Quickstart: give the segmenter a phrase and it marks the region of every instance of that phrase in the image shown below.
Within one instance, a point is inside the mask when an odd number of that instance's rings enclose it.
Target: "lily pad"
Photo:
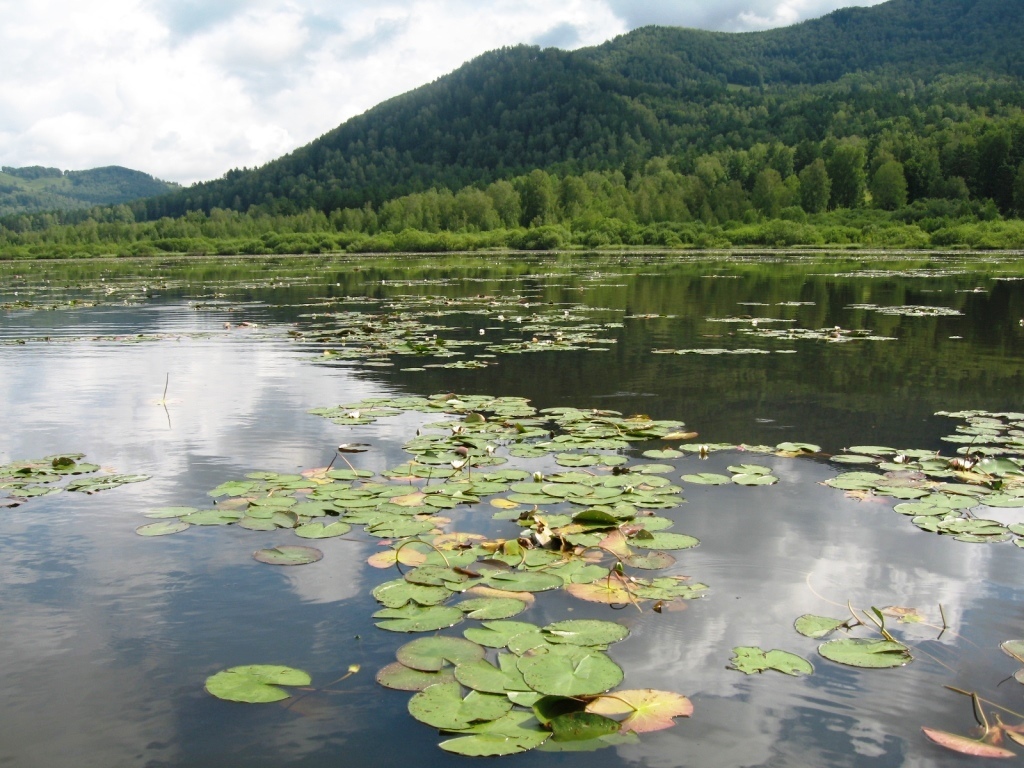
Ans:
[[[517,665],[527,685],[535,691],[548,695],[573,696],[595,695],[607,691],[621,683],[623,676],[621,668],[602,652],[582,647],[564,646],[558,653],[551,650],[521,657]]]
[[[755,674],[770,670],[775,670],[791,676],[799,676],[813,673],[813,666],[800,656],[784,651],[776,649],[767,652],[758,647],[740,646],[733,648],[734,657],[731,662],[731,668],[747,674]]]
[[[189,523],[182,520],[175,519],[152,523],[138,527],[134,530],[138,535],[150,537],[168,535],[183,531],[191,527]]]
[[[439,671],[447,665],[457,665],[481,659],[485,656],[485,649],[480,645],[463,638],[447,636],[438,636],[416,639],[400,647],[396,653],[398,661],[410,668],[422,671]]]
[[[799,617],[795,622],[794,626],[797,632],[807,637],[811,638],[818,639],[827,635],[846,624],[846,620],[807,614]]]
[[[323,558],[323,552],[315,548],[295,545],[282,545],[277,547],[261,549],[253,553],[254,559],[271,565],[292,566],[315,563]]]
[[[249,665],[231,668],[217,673],[206,679],[205,690],[215,697],[226,700],[247,703],[270,703],[290,698],[291,695],[277,686],[308,686],[311,682],[310,676],[304,671],[283,666],[267,665]]]
[[[913,660],[907,647],[899,643],[878,639],[845,638],[827,642],[819,646],[818,652],[825,658],[845,665],[864,668],[893,668],[903,666]]]
[[[733,480],[729,477],[721,474],[705,472],[706,473],[700,473],[683,475],[681,479],[687,482],[704,485],[724,485],[728,484]]]
[[[344,522],[336,521],[331,523],[313,522],[304,524],[295,528],[295,534],[300,537],[310,539],[321,539],[330,538],[343,535],[347,533],[351,530],[351,525]]]
[[[587,704],[587,711],[609,716],[628,715],[620,724],[620,728],[623,733],[631,731],[638,733],[652,732],[673,726],[675,717],[689,717],[694,709],[692,702],[686,697],[675,693],[651,689],[638,689],[617,691],[598,697]]]
[[[423,723],[442,730],[463,730],[475,722],[496,720],[511,710],[513,704],[506,696],[483,693],[473,690],[464,699],[461,694],[461,685],[457,682],[442,682],[431,686],[414,695],[408,705],[408,710],[413,717]]]
[[[605,646],[623,640],[629,636],[629,630],[624,626],[615,622],[590,619],[580,619],[555,622],[544,627],[542,631],[547,635],[548,643],[567,644],[579,646]]]
[[[456,608],[440,606],[424,606],[411,603],[400,608],[386,608],[373,614],[373,618],[382,619],[375,624],[380,628],[388,631],[399,632],[421,632],[434,631],[453,626],[463,620],[463,613]]]
[[[495,620],[506,619],[519,614],[527,608],[524,601],[513,598],[475,598],[458,603],[455,607],[465,612],[467,618],[479,620]]]
[[[461,732],[465,735],[441,742],[439,746],[446,751],[467,756],[501,756],[520,753],[538,747],[550,738],[550,732],[541,729],[531,713],[519,711],[512,711],[497,720],[472,727]]]
[[[449,667],[435,672],[429,672],[412,669],[398,662],[394,662],[381,669],[376,676],[377,682],[385,687],[397,690],[410,691],[419,691],[440,682],[454,681],[454,669]]]

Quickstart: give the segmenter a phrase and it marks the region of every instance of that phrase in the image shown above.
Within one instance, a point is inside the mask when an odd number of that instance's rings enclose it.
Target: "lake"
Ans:
[[[542,627],[568,620],[611,620],[630,632],[606,651],[625,676],[618,689],[657,689],[686,696],[694,711],[669,728],[627,737],[553,742],[501,760],[516,766],[955,766],[972,759],[928,741],[921,727],[977,736],[972,700],[944,686],[977,693],[991,725],[1024,723],[1020,662],[999,646],[1024,637],[1020,546],[1024,513],[1024,263],[1009,255],[842,254],[594,255],[255,258],[0,262],[0,501],[0,765],[28,767],[442,765],[461,759],[437,747],[446,737],[408,713],[413,692],[383,687],[374,678],[413,639],[483,627],[477,618],[426,634],[385,631],[375,589],[412,571],[367,564],[405,539],[455,531],[487,537],[492,555],[469,560],[442,609],[466,599],[456,593],[478,581],[524,591],[519,564],[566,567],[549,549],[516,549],[516,537],[554,529],[578,540],[576,568],[602,567],[606,599],[582,599],[560,588],[531,591],[515,620]],[[283,665],[307,671],[313,682],[281,703],[247,704],[219,700],[203,689],[207,677],[251,663]],[[843,637],[884,640],[872,617],[913,660],[890,669],[864,669],[823,658],[817,647]],[[732,670],[737,646],[785,650],[811,663],[810,675]],[[851,620],[852,611],[866,624],[813,640],[793,628],[804,614]],[[258,562],[252,553],[292,545],[315,547],[323,559],[293,568]],[[351,523],[344,535],[308,540],[290,528],[310,521]],[[135,529],[166,521],[196,522],[173,535],[142,536]],[[634,567],[631,553],[668,553],[659,570]],[[405,550],[439,566],[437,550],[414,544]],[[581,509],[592,515],[567,534],[557,530]],[[657,598],[656,578],[685,592]],[[632,547],[610,555],[614,530]]]

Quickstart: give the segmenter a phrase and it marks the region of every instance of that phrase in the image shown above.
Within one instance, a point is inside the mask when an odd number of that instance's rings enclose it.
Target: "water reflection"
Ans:
[[[325,560],[300,569],[270,568],[250,559],[254,548],[292,541],[291,534],[200,528],[155,541],[133,535],[148,508],[170,505],[210,506],[208,489],[256,469],[290,472],[328,464],[339,442],[370,442],[375,448],[353,460],[377,472],[405,460],[401,446],[426,419],[413,414],[347,429],[308,414],[310,408],[371,398],[450,391],[530,396],[538,406],[587,406],[684,419],[710,441],[812,440],[832,451],[857,442],[938,448],[951,423],[930,415],[939,408],[1021,408],[1023,284],[996,279],[1006,265],[978,264],[976,273],[836,277],[839,264],[707,264],[610,259],[593,265],[578,257],[502,265],[484,262],[385,263],[357,269],[354,261],[279,261],[283,275],[255,274],[239,265],[166,264],[165,288],[136,306],[9,314],[0,320],[0,461],[74,450],[118,471],[150,474],[152,480],[90,497],[66,494],[38,499],[0,516],[0,615],[5,651],[0,657],[0,763],[22,766],[221,765],[447,764],[433,731],[407,717],[406,695],[378,688],[371,676],[406,638],[375,629],[368,589],[393,575],[364,567],[376,544],[359,535],[319,543]],[[1020,691],[1002,681],[1017,665],[997,651],[1000,641],[1022,636],[1018,553],[1012,545],[969,545],[922,533],[888,506],[861,502],[818,484],[836,471],[822,462],[759,457],[782,481],[772,488],[686,487],[687,504],[668,513],[678,530],[703,540],[672,569],[712,586],[708,597],[664,614],[617,611],[547,595],[523,619],[544,623],[567,616],[614,616],[634,633],[612,653],[625,667],[628,686],[675,689],[695,699],[694,717],[634,745],[589,755],[525,754],[516,764],[581,766],[934,765],[955,760],[921,738],[920,725],[966,732],[970,701],[942,689],[944,683],[975,689],[1006,706],[1016,707]],[[609,351],[505,356],[481,371],[401,370],[314,362],[322,347],[287,337],[320,299],[346,296],[473,295],[513,293],[544,301],[584,303],[600,322],[618,322]],[[900,626],[918,656],[906,669],[868,674],[825,662],[791,624],[802,613],[844,616],[847,601],[857,607],[911,606],[938,625],[940,603],[950,627]],[[201,691],[204,677],[230,665],[279,662],[307,669],[321,685],[359,662],[364,670],[333,694],[309,695],[289,710],[226,706]],[[802,327],[868,327],[897,341],[870,343],[786,342],[796,355],[655,356],[653,349],[782,345],[743,337],[736,326],[708,320],[742,314],[795,318]],[[738,644],[791,650],[815,662],[811,678],[747,677],[724,668]],[[962,318],[893,317],[847,307],[862,303],[955,305]],[[734,453],[675,462],[674,479],[684,472],[717,471],[749,457]],[[473,337],[490,319],[450,317],[454,337]],[[461,526],[494,527],[483,510],[453,513]],[[112,339],[141,333],[153,338],[140,344]],[[169,373],[166,409],[159,403]]]

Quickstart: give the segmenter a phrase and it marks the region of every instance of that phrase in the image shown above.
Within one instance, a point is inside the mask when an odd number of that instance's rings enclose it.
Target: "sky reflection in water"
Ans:
[[[148,541],[132,533],[147,508],[172,505],[209,506],[208,489],[256,469],[292,472],[327,464],[338,442],[371,442],[375,449],[352,460],[377,472],[406,460],[401,445],[424,419],[411,415],[346,429],[307,413],[308,409],[374,397],[447,391],[530,396],[536,406],[606,407],[684,420],[710,441],[815,440],[831,452],[858,441],[937,449],[954,422],[929,416],[937,408],[1019,408],[1021,338],[1010,321],[1023,302],[1017,284],[988,283],[987,303],[973,296],[964,318],[886,318],[878,323],[898,341],[828,347],[821,342],[798,342],[796,355],[736,357],[651,356],[654,347],[735,344],[705,318],[757,311],[735,304],[771,292],[796,300],[816,294],[815,321],[832,322],[842,308],[821,306],[823,295],[864,295],[864,279],[820,279],[780,269],[721,297],[717,288],[701,294],[697,267],[660,275],[621,273],[574,297],[592,306],[681,316],[624,326],[611,351],[507,356],[487,370],[422,372],[315,364],[308,347],[288,340],[286,322],[304,310],[289,310],[279,292],[244,289],[245,312],[196,311],[173,291],[141,305],[0,316],[0,340],[51,335],[57,341],[0,346],[0,462],[72,450],[120,472],[151,474],[152,480],[87,497],[68,493],[38,499],[0,516],[0,621],[5,649],[0,658],[0,766],[149,766],[447,764],[434,732],[406,715],[407,695],[378,688],[371,677],[408,638],[375,629],[369,588],[394,575],[364,567],[377,543],[360,534],[317,543],[326,556],[314,566],[277,570],[250,559],[258,547],[295,541],[291,532],[259,533],[232,528],[194,528],[180,535]],[[821,460],[755,457],[782,479],[774,488],[685,486],[687,504],[669,512],[676,530],[702,539],[671,570],[711,585],[709,596],[662,615],[610,610],[557,595],[544,595],[523,621],[609,616],[630,626],[633,637],[612,649],[630,687],[677,690],[695,700],[695,716],[633,745],[586,755],[530,753],[515,762],[540,766],[937,765],[958,761],[921,738],[920,725],[966,732],[971,703],[941,688],[944,683],[978,690],[1009,707],[1019,705],[1014,662],[997,651],[1000,641],[1022,636],[1018,553],[1012,544],[970,545],[919,532],[888,505],[857,502],[819,483],[837,472]],[[936,624],[941,602],[951,630],[899,626],[918,658],[905,669],[865,673],[819,659],[815,642],[795,634],[791,622],[803,612],[843,617],[847,600],[857,607],[910,605]],[[244,663],[281,663],[306,669],[319,684],[338,678],[352,662],[363,668],[338,694],[308,696],[292,710],[224,704],[202,692],[205,676]],[[817,670],[809,678],[749,677],[725,669],[735,645],[784,648],[810,659]],[[449,294],[523,290],[521,283],[456,280],[422,290]],[[752,457],[732,453],[676,460],[677,472],[719,471]],[[907,297],[919,284],[894,278],[870,283],[876,295]],[[955,279],[929,281],[929,304],[955,300]],[[143,344],[87,339],[133,333],[168,335]],[[490,513],[483,507],[454,515],[465,528]],[[292,300],[312,298],[326,290],[313,284]],[[550,282],[575,286],[572,268]],[[244,316],[255,328],[224,328]],[[951,334],[978,346],[965,354]],[[957,356],[964,362],[956,371],[940,368]],[[166,410],[159,402],[169,373]]]

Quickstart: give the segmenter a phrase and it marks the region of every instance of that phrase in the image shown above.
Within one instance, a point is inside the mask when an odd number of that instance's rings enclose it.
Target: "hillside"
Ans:
[[[1018,0],[891,0],[869,8],[849,8],[785,29],[739,34],[652,27],[640,29],[597,47],[570,52],[521,46],[486,53],[437,81],[385,102],[286,156],[257,169],[230,170],[225,177],[134,206],[137,218],[152,218],[214,208],[289,213],[311,208],[326,212],[382,202],[410,192],[484,184],[539,168],[563,174],[618,169],[629,175],[655,156],[675,157],[684,166],[702,154],[775,141],[791,146],[849,136],[875,138],[903,119],[918,133],[981,114],[1014,116],[1024,104],[1024,62],[1018,40],[1024,39],[1024,8]]]
[[[4,166],[0,172],[0,215],[45,211],[87,209],[95,206],[123,204],[146,197],[164,194],[177,189],[178,185],[158,180],[147,174],[117,166],[112,166],[80,171],[67,171],[39,166],[17,167]]]

